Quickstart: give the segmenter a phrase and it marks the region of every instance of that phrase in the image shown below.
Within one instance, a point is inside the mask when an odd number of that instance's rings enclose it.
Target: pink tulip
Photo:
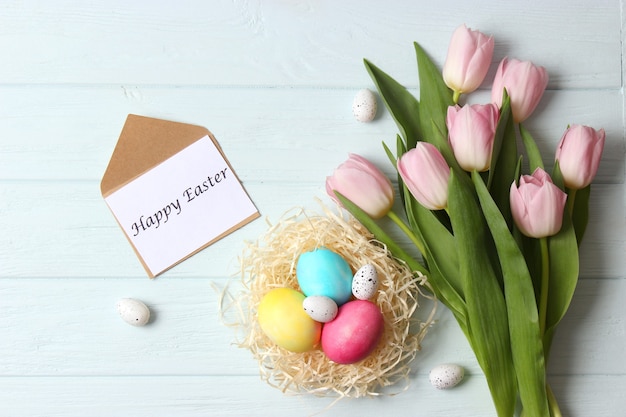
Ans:
[[[557,148],[556,155],[563,178],[566,186],[571,189],[582,189],[589,185],[597,173],[598,168],[605,141],[605,133],[604,129],[596,130],[587,126],[577,125],[573,125],[566,130],[561,139]]]
[[[366,159],[356,154],[349,154],[349,158],[334,171],[333,175],[326,178],[326,190],[329,196],[339,203],[334,191],[337,191],[357,205],[371,217],[375,219],[381,218],[387,214],[393,205],[394,201],[394,192],[390,180],[372,163]]]
[[[514,59],[509,60],[504,57],[499,66],[492,87],[492,101],[501,107],[502,101],[503,89],[506,88],[510,99],[513,117],[515,122],[519,123],[527,119],[532,113],[537,106],[548,84],[548,75],[545,67],[535,66],[531,61],[521,61]]]
[[[436,147],[429,143],[419,141],[415,147],[407,152],[398,160],[397,165],[398,171],[402,179],[411,193],[419,203],[428,209],[433,210],[439,210],[447,207],[448,195],[448,182],[450,173],[450,169],[442,155]]]
[[[443,77],[445,84],[457,94],[462,93],[469,93],[477,89],[484,79],[491,63],[494,47],[494,40],[492,36],[488,36],[480,32],[468,29],[465,25],[461,25],[454,32],[450,42],[447,57],[443,67]]]
[[[549,175],[542,168],[537,168],[532,175],[523,175],[520,179],[518,187],[514,181],[510,189],[510,203],[512,216],[517,226],[524,235],[536,238],[541,238],[554,235],[561,229],[563,216],[567,195],[553,183]]]
[[[449,132],[449,140],[456,159],[461,167],[467,171],[475,170],[479,172],[488,170],[490,166],[496,129],[499,116],[499,110],[495,104],[480,105],[481,104],[448,107],[446,124]]]

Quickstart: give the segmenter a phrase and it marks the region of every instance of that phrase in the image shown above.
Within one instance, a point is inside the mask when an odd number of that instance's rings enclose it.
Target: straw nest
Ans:
[[[223,291],[220,306],[223,320],[238,331],[238,345],[249,350],[259,364],[261,378],[272,386],[288,393],[343,397],[357,397],[396,393],[403,390],[382,390],[403,380],[403,389],[408,388],[410,364],[421,347],[421,343],[433,319],[436,303],[430,303],[432,310],[421,315],[421,320],[415,317],[421,299],[427,296],[421,291],[427,283],[425,277],[415,275],[403,264],[392,258],[386,248],[374,239],[367,229],[351,217],[333,213],[323,206],[324,215],[310,215],[300,208],[295,214],[285,216],[256,242],[248,243],[241,259],[241,291],[234,296],[228,287]],[[350,265],[354,271],[367,263],[375,265],[379,275],[379,290],[372,301],[379,306],[384,318],[384,333],[375,350],[363,361],[349,365],[337,364],[328,359],[320,348],[304,353],[294,353],[277,346],[263,333],[256,319],[257,306],[265,294],[275,287],[288,287],[299,290],[295,272],[298,255],[322,246],[339,253]]]

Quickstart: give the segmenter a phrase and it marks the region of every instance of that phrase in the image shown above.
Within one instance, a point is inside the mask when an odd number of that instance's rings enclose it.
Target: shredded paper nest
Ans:
[[[420,299],[427,297],[422,291],[427,278],[414,275],[405,265],[393,259],[383,245],[373,239],[372,235],[352,217],[346,218],[323,208],[324,215],[309,215],[303,210],[284,218],[271,228],[257,242],[248,243],[241,260],[242,291],[234,296],[228,287],[222,294],[221,307],[223,320],[238,331],[238,345],[249,350],[259,363],[261,378],[271,385],[285,392],[302,394],[307,393],[321,396],[354,397],[381,395],[384,388],[403,381],[405,389],[409,382],[410,363],[421,348],[421,343],[433,318],[436,303],[429,303],[432,309],[417,320],[416,315]],[[323,246],[340,254],[355,271],[365,264],[373,264],[377,269],[380,283],[377,295],[371,300],[380,308],[384,318],[384,333],[375,350],[363,361],[349,365],[337,364],[328,359],[320,348],[304,353],[294,353],[277,346],[263,333],[257,321],[257,307],[265,294],[276,287],[288,287],[299,290],[295,271],[299,254]]]

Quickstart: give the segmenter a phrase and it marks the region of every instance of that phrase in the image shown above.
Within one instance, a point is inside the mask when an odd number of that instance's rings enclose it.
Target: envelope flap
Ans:
[[[101,192],[104,198],[125,184],[141,175],[206,135],[213,137],[205,127],[129,114],[127,118],[109,163],[101,181]]]

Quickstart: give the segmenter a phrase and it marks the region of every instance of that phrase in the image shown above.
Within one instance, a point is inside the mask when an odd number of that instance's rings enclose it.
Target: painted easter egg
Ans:
[[[314,320],[323,323],[329,322],[336,317],[338,310],[338,306],[331,298],[324,296],[309,296],[304,299],[303,306],[304,311]]]
[[[142,326],[148,323],[150,318],[150,310],[144,303],[139,300],[131,298],[121,298],[116,304],[117,311],[122,319],[129,324],[136,326]]]
[[[352,282],[352,293],[356,299],[367,300],[373,298],[376,293],[379,284],[377,271],[374,265],[366,264],[359,269],[354,275]]]
[[[276,345],[293,352],[304,352],[312,349],[319,342],[322,325],[310,317],[303,309],[304,294],[290,288],[275,288],[266,294],[261,300],[258,307],[258,322],[263,331]]]
[[[352,108],[354,117],[361,122],[368,122],[372,121],[375,117],[377,112],[377,102],[376,97],[373,92],[367,89],[363,89],[358,91],[354,98]]]
[[[335,252],[325,248],[321,248],[301,254],[298,259],[296,269],[296,274],[298,283],[303,293],[307,296],[320,295],[328,297],[334,300],[336,304],[340,306],[349,300],[352,294],[352,289],[351,287],[353,274],[351,268],[344,258]]]
[[[455,364],[440,364],[431,369],[429,376],[430,383],[437,389],[449,389],[459,384],[464,376],[464,368]]]
[[[339,308],[337,316],[334,320],[324,324],[321,339],[322,348],[327,357],[334,362],[342,364],[353,364],[366,358],[376,347],[382,335],[384,328],[384,321],[380,308],[370,301],[362,300],[354,300],[346,303]]]

